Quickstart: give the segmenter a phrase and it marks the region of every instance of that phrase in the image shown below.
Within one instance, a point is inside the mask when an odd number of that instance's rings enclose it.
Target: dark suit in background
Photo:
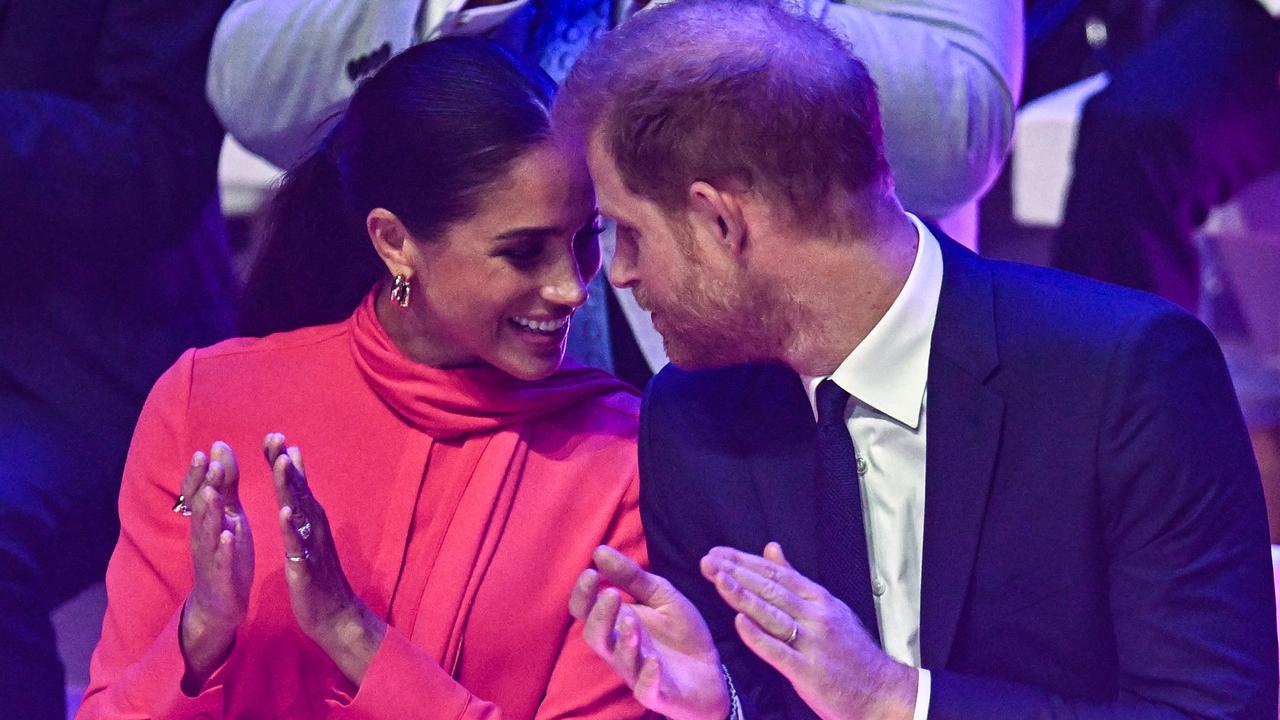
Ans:
[[[1210,333],[1190,316],[1155,298],[1050,271],[983,260],[943,238],[944,275],[929,363],[921,629],[922,665],[932,671],[931,720],[961,718],[1276,717],[1277,653],[1266,522],[1256,465],[1220,353]],[[798,376],[783,366],[741,366],[694,373],[668,367],[653,380],[647,395],[640,439],[643,516],[653,568],[692,600],[705,617],[751,719],[814,717],[785,681],[741,644],[733,627],[733,613],[699,572],[698,561],[711,546],[728,545],[757,554],[769,540],[779,541],[799,573],[818,578],[813,414]]]
[[[216,167],[222,132],[203,96],[209,42],[225,0],[174,3],[161,0],[0,0],[0,639],[0,716],[19,718],[62,718],[62,672],[48,618],[49,610],[101,576],[117,532],[115,509],[121,468],[137,413],[154,379],[184,348],[217,340],[229,333],[231,276],[216,190]]]
[[[1099,279],[1159,294],[1195,313],[1200,303],[1201,261],[1193,236],[1214,207],[1227,201],[1254,180],[1280,170],[1280,19],[1271,17],[1257,0],[1151,0],[1126,4],[1158,7],[1150,40],[1110,69],[1110,85],[1087,102],[1080,121],[1072,180],[1052,250],[1054,266]]]

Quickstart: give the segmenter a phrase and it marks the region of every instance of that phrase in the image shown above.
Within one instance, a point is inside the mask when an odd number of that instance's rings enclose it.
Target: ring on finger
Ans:
[[[799,624],[795,622],[788,637],[783,640],[784,644],[791,646],[793,645],[797,638],[799,633]]]
[[[174,513],[186,516],[192,515],[192,510],[190,506],[187,502],[184,494],[179,494],[177,497],[175,502],[171,509]]]
[[[299,555],[295,555],[285,552],[285,557],[288,562],[299,563],[306,561],[311,555],[309,548],[303,547],[301,552]]]
[[[295,532],[300,539],[304,541],[309,540],[313,532],[313,529],[309,519],[301,518],[301,523],[297,524],[295,528]]]

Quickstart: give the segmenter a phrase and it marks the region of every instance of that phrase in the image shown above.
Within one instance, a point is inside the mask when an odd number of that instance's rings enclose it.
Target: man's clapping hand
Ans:
[[[593,553],[594,568],[583,571],[574,587],[570,603],[571,614],[584,623],[584,637],[590,647],[610,664],[644,706],[675,720],[723,720],[729,715],[730,699],[715,646],[699,611],[665,579],[647,572],[613,548],[601,546]],[[633,597],[634,602],[623,599],[624,592]]]
[[[801,698],[816,714],[827,720],[887,718],[910,720],[914,713],[919,671],[891,659],[875,642],[849,608],[820,585],[793,570],[777,543],[768,543],[761,557],[725,547],[713,548],[701,561],[702,574],[714,584],[722,599],[738,612],[734,625],[745,646],[788,679]]]

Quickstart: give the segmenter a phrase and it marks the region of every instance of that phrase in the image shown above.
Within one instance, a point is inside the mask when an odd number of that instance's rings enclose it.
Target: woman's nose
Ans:
[[[561,272],[554,282],[543,287],[542,296],[548,301],[576,308],[584,303],[587,298],[587,291],[586,282],[579,274],[576,267],[568,267],[566,272]]]

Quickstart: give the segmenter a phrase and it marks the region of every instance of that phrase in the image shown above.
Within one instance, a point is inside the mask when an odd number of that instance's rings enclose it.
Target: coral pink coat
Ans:
[[[186,354],[157,383],[138,422],[120,496],[122,531],[107,572],[108,609],[79,718],[636,718],[644,714],[624,686],[587,647],[566,608],[571,586],[597,544],[609,543],[643,562],[645,553],[639,518],[635,441],[639,406],[634,391],[598,371],[570,367],[539,383],[523,383],[489,367],[439,371],[411,362],[394,350],[367,300],[349,321],[253,340],[235,340]],[[187,519],[169,510],[191,454],[221,438],[233,447],[241,465],[240,495],[254,535],[256,568],[249,610],[228,660],[193,697],[183,694],[178,622],[192,579]],[[280,431],[303,450],[312,490],[327,511],[344,568],[356,593],[392,626],[357,690],[297,625],[290,608],[270,472],[259,452],[263,436]]]

